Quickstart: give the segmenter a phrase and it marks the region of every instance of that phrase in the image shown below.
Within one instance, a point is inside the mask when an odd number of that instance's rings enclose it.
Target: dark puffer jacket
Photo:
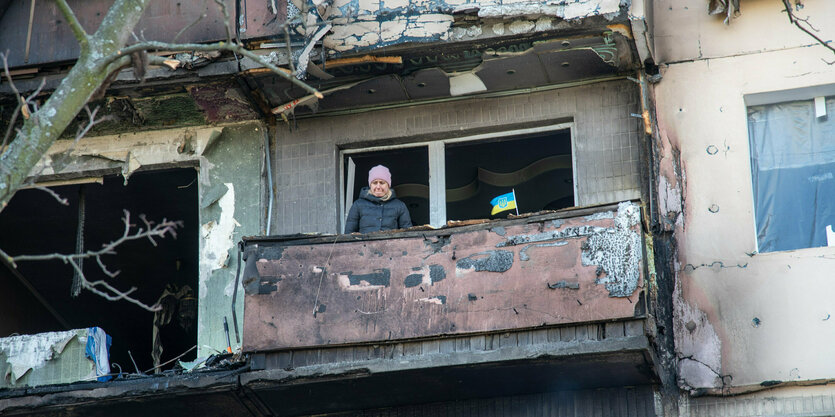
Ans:
[[[405,204],[397,199],[393,190],[389,200],[385,201],[369,193],[369,187],[364,187],[360,192],[360,198],[356,200],[350,208],[345,227],[345,233],[351,233],[355,232],[368,233],[377,231],[398,229],[411,227],[412,223],[409,212]]]

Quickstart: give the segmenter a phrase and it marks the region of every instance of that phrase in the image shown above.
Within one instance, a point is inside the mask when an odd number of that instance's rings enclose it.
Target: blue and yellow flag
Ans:
[[[515,192],[511,192],[498,196],[491,200],[490,204],[493,206],[491,213],[491,215],[507,210],[516,209]]]

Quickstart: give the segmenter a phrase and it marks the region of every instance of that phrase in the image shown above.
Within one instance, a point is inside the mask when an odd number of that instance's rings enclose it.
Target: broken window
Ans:
[[[408,206],[414,225],[430,224],[436,227],[444,226],[448,220],[487,219],[507,216],[510,212],[504,212],[491,216],[491,200],[499,195],[515,192],[519,213],[559,209],[576,205],[575,176],[570,124],[559,125],[422,143],[343,151],[342,168],[344,182],[343,221],[360,188],[367,185],[367,171],[376,164],[383,164],[391,169],[395,194]]]
[[[76,297],[72,297],[73,267],[58,260],[30,262],[19,262],[16,271],[0,265],[0,337],[98,326],[113,338],[109,358],[126,372],[135,372],[133,361],[142,372],[153,366],[153,330],[155,319],[159,327],[158,339],[163,348],[161,359],[163,363],[195,346],[197,341],[198,241],[199,235],[196,170],[188,169],[134,173],[126,186],[121,176],[110,176],[50,188],[68,200],[68,206],[59,205],[50,195],[40,190],[26,189],[17,192],[7,208],[0,215],[0,247],[11,255],[57,253],[76,253],[80,239],[85,250],[95,250],[120,237],[123,232],[123,210],[129,210],[132,223],[142,227],[141,213],[150,221],[179,220],[183,223],[175,238],[155,239],[156,247],[147,240],[131,241],[117,247],[116,254],[102,258],[110,271],[121,271],[116,278],[107,278],[93,259],[84,260],[83,269],[89,281],[104,279],[120,290],[137,289],[129,295],[151,306],[161,299],[167,306],[169,315],[163,318],[126,301],[109,301],[86,290],[81,290]],[[183,360],[193,359],[197,352],[190,352]]]
[[[835,236],[832,231],[835,220],[835,199],[833,193],[835,184],[835,97],[820,97],[813,99],[752,106],[748,106],[748,122],[758,252],[770,252],[835,245]]]
[[[570,132],[565,130],[548,133],[483,141],[450,143],[445,148],[446,180],[446,198],[447,218],[451,220],[462,220],[480,218],[491,218],[492,206],[488,202],[495,197],[510,191],[515,193],[517,209],[520,213],[559,209],[574,206],[575,200]],[[512,212],[506,211],[492,217],[503,217]]]
[[[427,164],[428,154],[426,146],[419,146],[381,150],[363,151],[356,153],[347,153],[343,159],[343,169],[346,180],[345,213],[349,210],[351,205],[358,197],[362,188],[368,186],[368,173],[371,168],[377,165],[383,165],[390,169],[392,177],[392,188],[397,198],[404,202],[409,210],[412,221],[415,225],[429,223],[429,201],[428,197],[429,183],[429,169]]]

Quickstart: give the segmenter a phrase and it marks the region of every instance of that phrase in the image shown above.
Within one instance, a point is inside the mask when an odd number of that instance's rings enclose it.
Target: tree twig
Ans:
[[[56,4],[70,27],[74,35],[80,44],[81,48],[86,49],[89,44],[89,36],[80,23],[74,13],[65,0],[56,0]]]
[[[228,43],[232,43],[232,37],[230,29],[231,28],[230,17],[224,0],[215,0],[215,3],[219,5],[222,12],[224,16],[224,25],[226,32],[226,39]]]
[[[144,215],[139,216],[146,228],[139,227],[133,230],[135,226],[130,222],[130,213],[125,209],[123,221],[124,225],[122,236],[104,245],[98,250],[91,250],[78,254],[61,254],[57,253],[37,255],[27,255],[9,256],[0,250],[0,256],[4,257],[14,265],[18,262],[53,260],[60,260],[72,266],[74,270],[78,272],[81,282],[81,286],[93,293],[111,301],[124,300],[135,304],[149,311],[158,311],[161,307],[157,305],[150,306],[130,296],[137,289],[133,287],[125,291],[120,290],[103,280],[89,281],[80,266],[78,260],[89,258],[95,258],[100,269],[106,275],[112,278],[118,275],[120,271],[113,272],[108,269],[101,256],[116,254],[116,248],[126,242],[148,238],[155,247],[157,243],[153,238],[164,238],[168,236],[176,238],[176,229],[182,227],[182,222],[163,219],[160,223],[155,223],[146,219]]]
[[[220,42],[209,44],[176,44],[152,41],[135,44],[125,47],[106,57],[102,58],[101,64],[108,64],[120,58],[128,57],[131,53],[139,51],[176,51],[180,50],[201,51],[227,51],[236,53],[250,58],[269,69],[276,74],[314,95],[320,99],[324,97],[318,90],[291,75],[282,71],[276,66],[264,60],[261,56],[250,51],[237,43],[232,43]]]
[[[198,18],[188,25],[182,28],[175,36],[172,40],[172,42],[176,42],[179,37],[188,30],[197,24],[203,19],[207,17],[207,13],[202,13]]]
[[[53,197],[58,203],[62,205],[66,206],[70,205],[67,199],[60,196],[58,193],[51,189],[47,187],[41,186],[37,186],[37,185],[31,188],[45,192],[47,193]]]
[[[789,0],[783,0],[784,8],[787,14],[789,21],[798,28],[810,36],[826,48],[835,53],[835,47],[831,46],[831,41],[825,41],[815,34],[812,30],[817,31],[811,23],[807,19],[798,18],[793,12]],[[825,60],[823,61],[830,65],[835,64],[835,61],[831,62]],[[809,28],[804,27],[801,22],[805,23]]]
[[[94,110],[90,110],[87,104],[84,108],[88,116],[88,123],[85,125],[79,126],[79,129],[75,137],[73,145],[66,151],[68,155],[74,148],[81,138],[85,136],[89,131],[93,127],[98,124],[108,120],[112,120],[112,116],[105,116],[101,118],[97,119],[95,117],[100,108],[98,105]]]

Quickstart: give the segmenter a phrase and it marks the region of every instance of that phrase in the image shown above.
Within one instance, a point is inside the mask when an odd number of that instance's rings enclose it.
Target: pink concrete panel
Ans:
[[[448,235],[393,237],[389,239],[295,245],[291,242],[259,242],[260,253],[247,261],[257,267],[257,277],[245,277],[244,351],[260,351],[328,345],[348,344],[527,328],[549,325],[611,320],[634,317],[643,283],[642,241],[637,206],[621,204],[620,212],[610,211],[584,217],[501,226],[509,222],[494,222],[476,230],[470,228],[448,229]]]

